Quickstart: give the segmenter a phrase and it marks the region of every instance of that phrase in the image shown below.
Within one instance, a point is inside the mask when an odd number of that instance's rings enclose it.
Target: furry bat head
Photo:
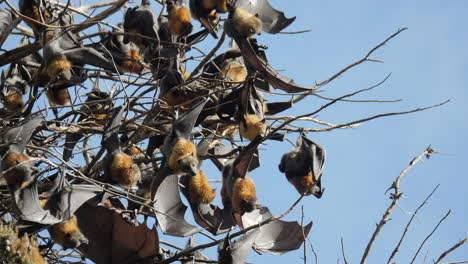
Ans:
[[[218,262],[225,264],[244,264],[249,254],[256,239],[260,233],[260,229],[258,228],[250,231],[243,235],[243,236],[232,243],[229,240],[229,233],[226,237],[223,242],[219,244],[218,249]]]
[[[149,0],[142,0],[141,5],[136,7],[127,9],[124,19],[124,24],[123,26],[126,33],[140,34],[148,37],[158,39],[158,26],[157,19],[151,10]],[[131,36],[125,35],[123,41],[125,43],[133,42],[142,49],[149,46],[156,41],[153,40],[145,39],[137,36]]]
[[[290,152],[284,154],[279,165],[279,170],[287,175],[285,176],[291,184],[293,184],[297,191],[301,194],[310,195],[312,194],[318,198],[322,198],[323,190],[321,187],[321,178],[326,155],[325,149],[309,139],[303,134],[297,139],[297,147]]]
[[[79,228],[76,216],[74,216],[68,220],[61,223],[55,224],[49,227],[48,230],[50,235],[53,240],[64,248],[64,250],[71,248],[78,248],[82,244],[88,244],[88,240],[81,232]]]
[[[168,22],[168,27],[170,35],[177,37],[185,37],[191,33],[193,27],[190,21],[191,19],[191,15],[189,10],[184,0],[167,0],[166,2],[169,21]]]
[[[190,10],[192,15],[195,19],[200,21],[200,22],[210,33],[214,38],[218,38],[217,29],[217,25],[219,21],[219,17],[218,17],[217,13],[226,13],[227,11],[226,0],[209,0],[211,1],[203,0],[190,0]]]
[[[2,71],[1,81],[0,86],[0,97],[4,106],[8,111],[13,112],[21,111],[24,105],[22,95],[27,93],[30,87],[27,81],[23,79],[20,70],[21,66],[17,64],[11,64],[8,72]]]
[[[255,239],[254,248],[258,251],[273,254],[283,254],[299,248],[309,233],[312,227],[312,221],[304,227],[301,227],[297,221],[292,222],[277,220],[257,228],[260,232]],[[257,224],[273,217],[273,216],[267,207],[260,207],[249,213],[244,214],[241,218],[239,225],[244,228]]]
[[[214,59],[205,65],[202,77],[205,78],[222,80],[238,82],[242,82],[246,80],[248,74],[245,64],[239,49],[231,46],[227,51],[219,55]]]

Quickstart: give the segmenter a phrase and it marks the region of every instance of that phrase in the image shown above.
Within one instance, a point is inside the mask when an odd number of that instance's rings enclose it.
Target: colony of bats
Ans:
[[[159,243],[158,232],[173,236],[186,237],[205,231],[224,239],[218,245],[218,263],[244,263],[251,249],[276,255],[299,249],[313,225],[276,220],[247,232],[234,241],[226,236],[237,227],[241,230],[265,221],[273,217],[266,204],[256,192],[255,179],[250,173],[259,167],[262,151],[258,148],[268,140],[285,141],[285,134],[279,129],[273,129],[266,119],[294,106],[291,100],[276,100],[281,96],[271,96],[267,103],[264,95],[273,91],[288,94],[312,94],[315,88],[302,86],[275,70],[268,62],[268,55],[262,43],[262,33],[276,34],[288,27],[295,19],[272,7],[267,0],[166,0],[160,1],[141,0],[140,5],[125,8],[125,1],[118,1],[102,13],[109,15],[121,9],[125,14],[120,24],[112,27],[102,21],[89,19],[82,23],[75,22],[73,7],[66,4],[58,5],[42,0],[20,0],[17,7],[5,5],[0,9],[0,48],[14,31],[24,35],[15,50],[22,55],[10,56],[1,76],[0,97],[2,105],[0,131],[1,174],[3,179],[1,214],[4,222],[14,223],[22,233],[35,234],[47,228],[53,242],[65,249],[72,248],[84,257],[98,263],[138,263],[152,258],[155,263],[167,257]],[[300,195],[321,197],[323,193],[321,179],[326,150],[303,131],[297,131],[297,145],[278,162],[279,171]],[[209,38],[223,39],[227,36],[230,43],[228,50],[204,61],[193,74],[187,66],[188,53]],[[202,162],[213,162],[219,170],[219,175],[209,175],[222,181],[222,188],[214,188],[203,170]],[[144,224],[135,223],[133,212],[155,219],[156,226],[151,230]],[[93,41],[85,37],[84,28],[96,29]],[[55,263],[58,259],[44,250],[44,261]],[[188,223],[184,216],[189,207],[196,223]],[[103,80],[112,80],[113,88],[102,87]],[[204,260],[203,254],[197,252],[189,256]],[[193,24],[199,22],[202,29],[196,32]],[[181,201],[181,194],[188,200],[188,207]],[[215,196],[220,196],[221,204],[215,204]],[[192,239],[186,248],[194,247]],[[40,102],[47,102],[45,109]]]

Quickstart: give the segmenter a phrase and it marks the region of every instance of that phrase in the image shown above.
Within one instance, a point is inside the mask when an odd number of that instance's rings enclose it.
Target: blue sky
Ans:
[[[468,164],[468,146],[466,138],[468,131],[467,104],[468,64],[467,1],[460,0],[446,1],[423,0],[403,1],[290,1],[270,0],[273,6],[298,19],[286,31],[313,30],[309,33],[297,35],[260,35],[259,42],[268,46],[267,54],[272,65],[300,84],[311,85],[326,79],[342,68],[361,58],[374,46],[402,27],[410,28],[376,52],[372,57],[385,63],[367,62],[353,69],[320,90],[323,96],[335,97],[374,85],[391,73],[391,77],[381,86],[355,99],[404,99],[396,103],[338,103],[319,114],[316,118],[336,124],[342,123],[381,113],[401,111],[434,104],[450,99],[450,103],[435,109],[408,115],[384,118],[365,123],[357,128],[336,130],[331,132],[309,133],[309,137],[325,147],[328,155],[322,183],[326,190],[321,200],[307,196],[302,202],[306,222],[311,220],[315,223],[309,236],[321,263],[335,263],[341,257],[340,238],[344,239],[347,256],[350,263],[359,262],[367,242],[390,201],[384,193],[401,170],[431,143],[436,151],[457,155],[437,155],[419,164],[405,176],[400,187],[405,196],[380,235],[367,263],[381,263],[386,261],[401,235],[410,215],[438,183],[442,185],[420,212],[395,259],[396,263],[409,263],[422,240],[450,208],[453,212],[426,244],[415,263],[422,263],[427,253],[426,264],[430,262],[460,239],[468,236],[468,213],[466,193]],[[275,215],[283,212],[297,199],[298,194],[277,169],[282,154],[293,149],[289,143],[268,142],[261,152],[262,167],[250,173],[256,183],[259,198]],[[303,263],[301,249],[281,256],[250,254],[248,261],[255,263]],[[315,97],[309,97],[284,114],[293,115],[311,112],[327,102]],[[466,245],[449,256],[446,261],[468,260]],[[204,165],[209,178],[219,179],[221,175],[208,161]],[[285,219],[300,221],[301,211],[299,207]],[[209,51],[216,41],[210,40],[201,46]],[[307,248],[308,263],[315,263],[308,243]],[[110,22],[118,22],[123,15],[118,12]],[[161,237],[165,240],[170,240],[182,245],[184,240]],[[159,5],[153,2],[154,13],[159,13]],[[206,254],[215,258],[214,250],[209,250]],[[296,141],[296,135],[289,135],[290,140]],[[309,123],[309,127],[322,127]],[[82,1],[87,4],[95,1]]]

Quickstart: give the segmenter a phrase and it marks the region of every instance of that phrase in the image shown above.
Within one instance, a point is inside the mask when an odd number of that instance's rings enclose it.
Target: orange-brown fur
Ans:
[[[191,156],[195,158],[197,156],[196,147],[194,143],[190,141],[183,139],[179,139],[175,145],[173,146],[169,160],[169,168],[170,168],[176,173],[183,173],[180,169],[178,164],[178,160],[180,160],[188,156]]]
[[[243,213],[244,211],[241,204],[243,201],[246,202],[252,202],[256,200],[256,190],[255,185],[251,179],[247,178],[241,179],[243,178],[238,178],[235,182],[233,187],[232,194],[232,206],[234,210],[238,212]]]
[[[31,253],[32,259],[30,260],[32,260],[34,264],[45,264],[47,263],[43,257],[41,255],[38,247],[32,247],[31,249]]]
[[[8,152],[2,160],[2,167],[5,179],[9,187],[14,190],[23,188],[29,183],[29,179],[26,179],[27,175],[24,174],[19,166],[27,162],[31,159],[27,155],[17,152]]]
[[[243,138],[247,138],[248,140],[252,141],[256,136],[265,134],[266,126],[267,125],[265,121],[260,119],[258,116],[250,114],[249,114],[244,117],[245,120],[245,124],[243,120],[240,123],[240,133]]]
[[[225,13],[228,11],[227,6],[227,0],[203,0],[202,3],[203,8],[207,10],[211,10],[216,9],[217,12],[221,13]]]
[[[186,80],[190,77],[190,73],[187,72],[186,68],[182,65],[180,65],[180,71],[182,74],[184,80]]]
[[[136,185],[140,178],[140,173],[136,173],[138,168],[136,166],[132,166],[134,163],[133,159],[128,155],[124,153],[118,153],[113,155],[111,164],[110,169],[111,179],[118,184],[122,186],[131,186]]]
[[[29,10],[29,7],[22,11],[22,14],[37,21],[42,22],[46,24],[50,22],[50,16],[51,18],[50,12],[46,9],[40,11],[38,6],[32,6]],[[26,19],[24,19],[24,22],[36,32],[42,26],[37,23],[37,22]]]
[[[251,37],[252,35],[261,33],[262,29],[262,22],[256,15],[249,12],[245,9],[241,8],[236,8],[234,12],[234,14],[232,18],[233,23],[236,30],[239,35],[245,37]]]
[[[68,242],[66,241],[70,239],[71,238],[67,238],[67,234],[75,234],[80,237],[82,237],[81,231],[80,230],[78,226],[78,222],[76,216],[74,216],[69,220],[61,223],[55,224],[49,227],[48,230],[50,234],[52,239],[66,249]],[[71,239],[77,239],[72,237]]]
[[[126,153],[127,154],[131,156],[135,156],[140,154],[144,154],[143,153],[136,145],[132,144],[131,146],[127,148]]]
[[[49,77],[53,79],[54,78],[63,70],[71,71],[72,66],[69,60],[64,56],[59,56],[54,58],[53,58],[49,64],[47,66],[46,71]]]
[[[215,197],[216,193],[212,186],[208,183],[208,179],[203,171],[199,171],[195,176],[190,177],[189,187],[190,201],[191,203],[200,204],[208,204],[212,202]]]
[[[143,69],[143,65],[139,62],[143,61],[143,58],[137,50],[133,49],[131,49],[129,53],[127,55],[127,59],[125,59],[122,63],[121,67],[124,72],[128,72],[137,73],[137,74],[141,73]]]
[[[174,90],[170,90],[169,92],[164,95],[164,99],[167,104],[171,106],[175,106],[184,104],[184,103],[193,98],[190,98],[181,91]]]
[[[11,112],[15,112],[16,111],[21,110],[24,104],[22,96],[18,91],[12,89],[8,91],[8,93],[3,98],[3,103],[7,110]]]
[[[245,81],[248,74],[244,66],[239,64],[235,64],[233,63],[225,66],[220,74],[222,76],[218,76],[218,78],[223,79],[225,79],[236,82],[243,82]]]
[[[232,139],[236,137],[239,131],[237,125],[225,125],[218,128],[219,133],[223,136],[225,136]]]
[[[190,20],[191,20],[191,16],[190,12],[188,8],[184,6],[180,7],[172,7],[169,22],[169,30],[171,35],[176,36],[186,36],[189,34],[192,27]]]
[[[302,194],[308,191],[311,185],[312,185],[316,182],[313,179],[312,174],[310,171],[306,176],[300,177],[292,177],[288,178],[288,180],[296,189],[300,194]]]
[[[52,88],[54,89],[49,88],[48,90],[47,88],[47,96],[49,100],[52,104],[64,106],[67,105],[69,105],[71,101],[68,91],[66,88]]]

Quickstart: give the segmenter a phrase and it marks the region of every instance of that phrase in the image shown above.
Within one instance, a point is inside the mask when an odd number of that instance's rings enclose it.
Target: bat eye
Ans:
[[[177,163],[180,165],[182,161],[180,158],[178,161],[177,159]]]

